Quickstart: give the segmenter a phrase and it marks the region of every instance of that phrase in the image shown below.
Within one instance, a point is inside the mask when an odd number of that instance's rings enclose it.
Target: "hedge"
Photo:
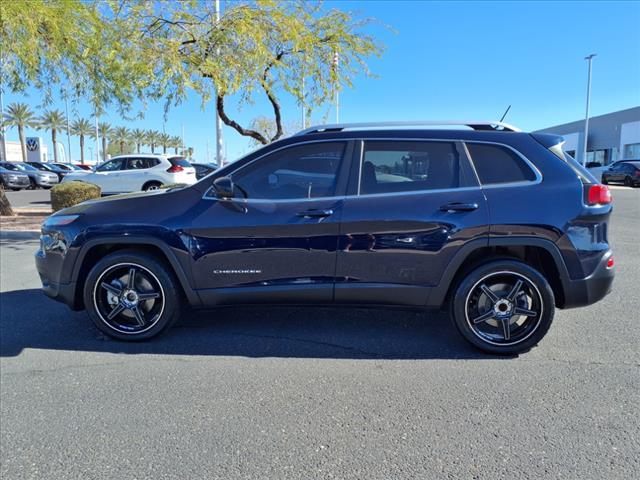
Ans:
[[[101,190],[99,186],[90,183],[79,181],[71,181],[57,184],[50,190],[51,194],[51,199],[52,209],[54,212],[65,208],[73,206],[87,200],[100,198],[101,194]]]

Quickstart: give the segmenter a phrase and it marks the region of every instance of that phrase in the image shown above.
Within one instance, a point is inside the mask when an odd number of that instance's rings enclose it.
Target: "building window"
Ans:
[[[586,162],[587,167],[591,168],[599,166],[603,166],[610,163],[611,153],[609,149],[602,149],[600,150],[588,151],[587,154]]]
[[[635,144],[630,144],[624,145],[624,154],[623,158],[626,159],[640,159],[640,143],[633,143]]]

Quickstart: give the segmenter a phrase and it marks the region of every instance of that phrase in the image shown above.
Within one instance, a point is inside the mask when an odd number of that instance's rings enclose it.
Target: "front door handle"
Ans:
[[[479,208],[479,205],[476,203],[461,203],[455,202],[453,203],[449,203],[441,206],[439,210],[444,211],[451,213],[456,212],[466,212],[473,211]]]
[[[312,209],[297,213],[297,217],[316,218],[323,218],[331,216],[334,213],[332,209]]]

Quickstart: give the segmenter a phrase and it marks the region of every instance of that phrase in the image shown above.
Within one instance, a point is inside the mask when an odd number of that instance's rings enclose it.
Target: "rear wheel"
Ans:
[[[121,251],[107,256],[98,262],[89,273],[84,288],[84,302],[88,312],[95,325],[104,333],[120,340],[132,341],[143,340],[156,336],[173,324],[180,317],[181,303],[178,285],[173,275],[168,268],[154,257],[137,251]]]
[[[608,185],[608,181],[606,177],[602,177],[602,184],[604,185]]]
[[[632,186],[632,182],[631,178],[627,176],[624,181],[624,185],[630,187]]]
[[[161,183],[156,181],[152,181],[145,184],[142,189],[144,191],[153,191],[157,190],[161,187]]]
[[[478,348],[489,353],[502,354],[513,354],[524,353],[536,345],[545,335],[553,320],[555,303],[552,289],[544,277],[536,270],[521,262],[507,259],[487,263],[471,271],[459,284],[452,299],[451,312],[454,323],[465,339]]]

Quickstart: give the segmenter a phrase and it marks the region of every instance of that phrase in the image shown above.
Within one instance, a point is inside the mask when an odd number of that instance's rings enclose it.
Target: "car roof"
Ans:
[[[105,161],[127,158],[133,158],[131,157],[140,158],[155,158],[166,159],[179,156],[180,155],[157,154],[142,154],[133,153],[131,154],[124,154],[115,156]]]

